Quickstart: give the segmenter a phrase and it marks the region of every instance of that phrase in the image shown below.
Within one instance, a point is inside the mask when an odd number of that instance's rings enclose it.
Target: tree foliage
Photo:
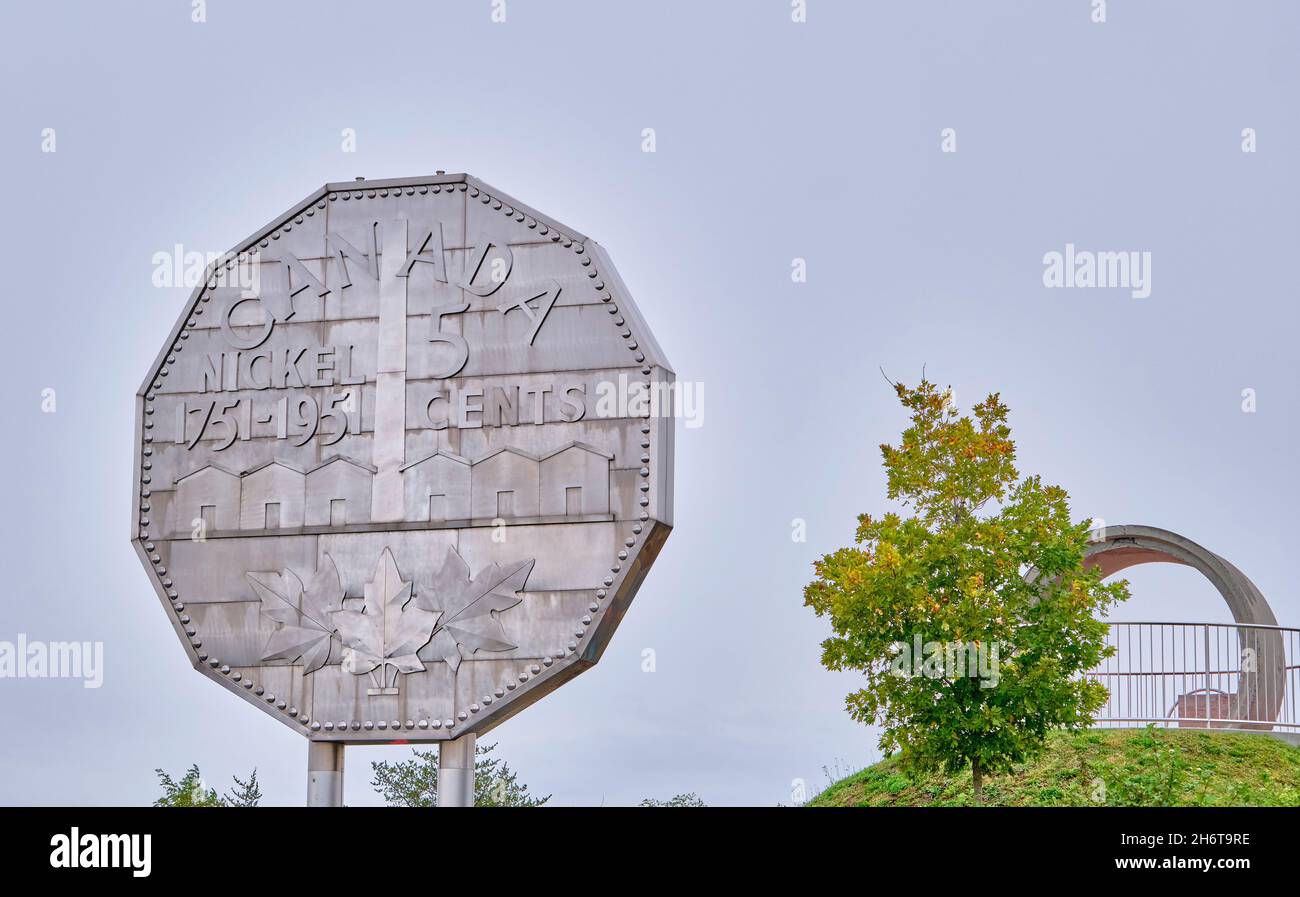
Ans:
[[[242,780],[236,776],[232,776],[234,787],[226,793],[225,800],[227,806],[236,807],[259,807],[262,796],[260,785],[258,781],[255,767],[247,780]]]
[[[153,806],[158,807],[221,807],[226,805],[214,789],[207,787],[203,780],[198,765],[192,765],[180,779],[176,780],[161,768],[155,770],[164,793],[154,801]]]
[[[434,807],[437,803],[438,759],[436,750],[417,750],[413,760],[394,762],[372,762],[373,779],[371,784],[389,806],[418,807]],[[552,796],[537,798],[529,794],[528,787],[520,783],[516,774],[503,759],[489,756],[497,745],[476,745],[474,800],[477,807],[531,807],[544,805]]]
[[[695,793],[691,792],[676,795],[663,802],[653,798],[647,798],[641,801],[638,806],[643,807],[704,807],[708,806]]]
[[[199,768],[196,764],[191,766],[178,781],[161,768],[155,770],[164,793],[153,802],[154,807],[255,807],[260,805],[262,795],[255,767],[246,781],[232,775],[234,786],[226,794],[224,798],[204,782]]]
[[[924,379],[914,388],[896,383],[895,392],[912,419],[897,446],[881,445],[889,497],[910,512],[860,516],[854,545],[826,555],[814,564],[815,579],[804,590],[805,604],[830,621],[834,634],[823,642],[823,664],[830,669],[861,671],[866,684],[846,697],[847,710],[856,721],[881,725],[881,748],[917,770],[971,768],[978,796],[983,773],[1004,771],[1039,751],[1049,730],[1086,726],[1107,697],[1105,687],[1080,675],[1109,654],[1101,615],[1128,595],[1126,582],[1102,583],[1099,571],[1083,566],[1091,520],[1072,523],[1066,490],[1018,473],[1006,406],[993,393],[964,416],[957,411],[951,393]],[[982,651],[994,676],[957,674],[945,659],[957,647]],[[941,654],[916,657],[916,645],[940,645]],[[911,652],[911,667],[899,664]]]

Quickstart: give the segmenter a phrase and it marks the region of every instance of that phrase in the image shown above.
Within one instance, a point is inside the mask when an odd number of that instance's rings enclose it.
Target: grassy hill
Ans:
[[[984,804],[1019,806],[1300,806],[1300,748],[1265,735],[1150,728],[1137,730],[1091,730],[1075,734],[1054,732],[1041,755],[1009,775],[985,777]],[[939,773],[908,775],[901,770],[896,758],[888,758],[830,786],[810,801],[808,806],[964,806],[972,803],[970,770],[956,776]]]

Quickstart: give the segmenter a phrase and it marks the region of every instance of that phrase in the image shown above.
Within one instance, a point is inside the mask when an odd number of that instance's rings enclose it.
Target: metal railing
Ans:
[[[1117,648],[1114,655],[1086,674],[1109,688],[1109,699],[1096,716],[1097,727],[1132,727],[1154,723],[1163,726],[1285,732],[1300,732],[1300,628],[1246,624],[1143,622],[1110,622],[1107,644]]]

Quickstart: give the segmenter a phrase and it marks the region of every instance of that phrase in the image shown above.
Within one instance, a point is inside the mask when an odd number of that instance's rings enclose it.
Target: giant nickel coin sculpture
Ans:
[[[310,739],[309,803],[338,803],[344,743],[441,742],[449,805],[472,793],[473,739],[597,662],[672,527],[672,371],[604,250],[597,243],[466,174],[427,177],[327,184],[215,262],[193,293],[138,393],[134,543],[191,662],[200,672]]]

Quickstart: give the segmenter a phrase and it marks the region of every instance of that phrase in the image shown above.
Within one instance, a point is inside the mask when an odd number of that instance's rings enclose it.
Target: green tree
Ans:
[[[649,798],[642,800],[638,806],[643,807],[704,807],[708,806],[694,792],[675,795],[666,801]]]
[[[881,445],[889,496],[911,512],[859,516],[855,545],[826,555],[814,564],[815,578],[804,590],[805,604],[831,622],[833,635],[822,643],[825,667],[863,672],[866,685],[845,698],[853,719],[882,726],[880,746],[887,753],[900,752],[903,765],[919,770],[971,768],[975,802],[982,801],[983,775],[1003,772],[1039,751],[1049,730],[1086,726],[1107,697],[1105,687],[1080,675],[1114,651],[1104,646],[1106,627],[1099,617],[1128,596],[1127,582],[1103,583],[1099,571],[1082,565],[1091,521],[1071,522],[1067,492],[1034,476],[1019,478],[1005,404],[994,393],[962,417],[950,394],[924,379],[914,388],[895,383],[896,394],[912,420],[897,446]],[[971,675],[971,656],[978,658],[977,675]]]
[[[233,807],[259,807],[262,795],[257,777],[257,772],[255,767],[248,780],[241,780],[236,776],[232,776],[234,783],[234,788],[226,793],[225,799],[226,805]]]
[[[180,780],[175,780],[160,767],[155,770],[164,793],[152,804],[156,807],[221,807],[226,805],[214,789],[209,788],[204,784],[198,765],[192,765]]]
[[[373,779],[371,784],[389,806],[420,807],[434,807],[437,802],[438,759],[436,750],[417,750],[414,759],[398,762],[372,762]],[[527,787],[519,782],[516,774],[503,759],[489,756],[497,745],[476,745],[475,778],[475,807],[532,807],[544,805],[552,796],[537,798],[530,795]]]
[[[262,796],[255,767],[247,781],[232,775],[234,786],[223,799],[216,790],[208,787],[203,780],[198,765],[192,765],[180,779],[176,780],[161,768],[155,770],[164,793],[152,803],[156,807],[259,807]]]

